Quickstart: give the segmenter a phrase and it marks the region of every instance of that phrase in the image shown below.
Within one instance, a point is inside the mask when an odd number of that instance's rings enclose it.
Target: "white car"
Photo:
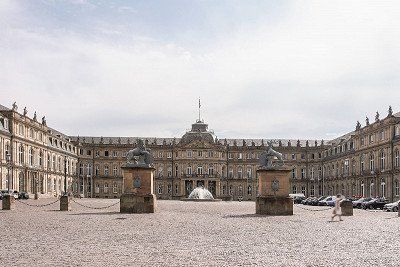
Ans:
[[[383,210],[387,211],[391,211],[396,212],[398,211],[398,206],[400,202],[400,200],[397,201],[392,203],[385,204],[383,208]]]

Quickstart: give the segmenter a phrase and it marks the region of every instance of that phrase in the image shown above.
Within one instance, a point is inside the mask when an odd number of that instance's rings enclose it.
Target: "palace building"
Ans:
[[[320,140],[217,139],[204,121],[199,118],[181,138],[154,138],[140,137],[151,151],[154,158],[155,176],[155,192],[158,199],[179,199],[187,196],[196,186],[205,185],[215,198],[232,199],[255,200],[258,193],[257,179],[258,157],[266,148],[268,143],[272,142],[276,150],[284,155],[285,163],[292,167],[291,178],[291,191],[309,196],[331,195],[340,193],[346,196],[381,196],[391,200],[400,199],[400,166],[399,161],[400,139],[400,113],[393,114],[390,107],[388,113],[383,119],[377,113],[374,122],[370,123],[368,117],[364,127],[358,121],[355,130],[333,140],[324,141]],[[59,195],[64,189],[64,166],[66,170],[68,189],[75,194],[87,197],[118,198],[122,192],[122,178],[121,165],[126,162],[126,153],[135,146],[139,137],[115,137],[69,136],[61,133],[47,126],[45,118],[38,122],[35,114],[30,119],[25,108],[22,114],[18,112],[18,108],[15,103],[11,109],[0,105],[0,121],[1,189],[6,189],[9,181],[12,189],[45,195]],[[6,156],[9,152],[11,156],[11,163],[7,165]]]

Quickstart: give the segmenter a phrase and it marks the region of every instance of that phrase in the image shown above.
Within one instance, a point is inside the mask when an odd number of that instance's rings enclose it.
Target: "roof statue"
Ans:
[[[388,116],[393,116],[393,111],[391,106],[389,106],[388,112]]]
[[[44,115],[42,118],[42,125],[46,125],[45,126],[47,125],[46,121],[46,117]]]
[[[276,157],[278,160],[278,165],[281,166],[284,164],[283,155],[280,153],[274,150],[273,147],[272,142],[268,142],[267,150],[261,153],[260,156],[259,160],[260,168],[268,168],[275,167],[274,163],[273,165],[273,161]]]
[[[36,110],[34,113],[33,120],[36,121],[37,121],[37,115]]]
[[[12,105],[12,109],[13,111],[17,111],[18,109],[18,107],[15,101]]]
[[[375,122],[377,122],[381,119],[379,119],[380,115],[378,111],[377,110],[375,117]]]
[[[26,107],[24,107],[23,114],[25,116],[26,116],[28,112]]]
[[[369,124],[370,126],[369,119],[366,115],[366,126],[369,126]]]
[[[297,140],[297,147],[298,147],[302,146],[300,144],[300,140]]]
[[[315,147],[319,146],[318,145],[318,143],[316,139],[315,141]]]
[[[146,148],[146,147],[142,139],[138,139],[137,142],[137,147],[133,149],[128,151],[126,156],[127,160],[127,164],[132,164],[136,166],[147,167],[152,167],[153,163],[153,158],[151,154],[151,150]]]
[[[356,130],[360,130],[361,128],[361,124],[358,120],[356,126]]]

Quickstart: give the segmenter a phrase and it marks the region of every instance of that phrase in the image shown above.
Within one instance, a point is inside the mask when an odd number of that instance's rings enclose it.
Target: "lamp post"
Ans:
[[[66,196],[68,195],[67,188],[67,158],[65,155],[64,160],[64,195]]]
[[[7,180],[8,192],[10,192],[10,177],[11,161],[11,155],[7,152],[6,156],[7,168],[8,171],[7,176],[8,179]]]

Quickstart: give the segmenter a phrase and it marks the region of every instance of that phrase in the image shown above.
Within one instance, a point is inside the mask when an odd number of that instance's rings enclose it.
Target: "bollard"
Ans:
[[[68,195],[64,195],[60,197],[60,211],[69,211],[71,210],[71,206],[70,201],[71,203],[71,199]]]
[[[8,195],[4,195],[2,201],[2,209],[5,210],[12,210],[14,209],[14,205],[15,199],[13,195],[7,194]]]
[[[353,216],[353,206],[352,201],[348,200],[344,200],[340,202],[341,212],[342,210],[342,216]]]

